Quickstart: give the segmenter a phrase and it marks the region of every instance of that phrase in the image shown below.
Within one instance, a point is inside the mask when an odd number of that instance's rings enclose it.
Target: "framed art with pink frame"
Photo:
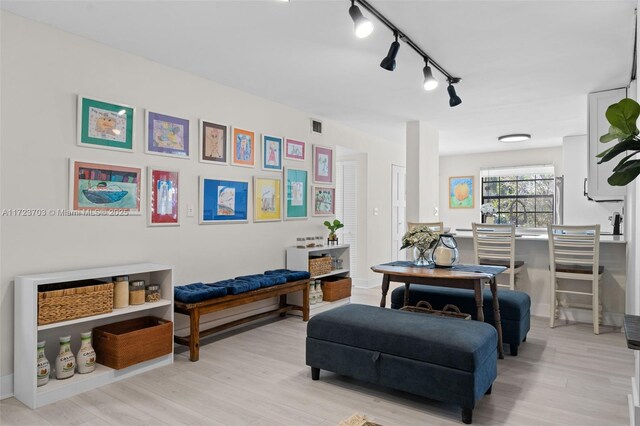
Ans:
[[[306,143],[304,142],[288,138],[286,138],[285,143],[284,158],[288,160],[305,161],[306,157]]]
[[[325,146],[313,145],[313,183],[327,184],[329,185],[333,184],[333,149]]]

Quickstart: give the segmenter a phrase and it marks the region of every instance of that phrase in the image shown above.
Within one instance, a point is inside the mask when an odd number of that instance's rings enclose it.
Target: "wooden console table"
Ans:
[[[190,334],[186,336],[174,336],[175,343],[188,346],[190,351],[190,360],[194,362],[199,360],[199,345],[200,339],[232,327],[275,314],[283,315],[290,310],[297,310],[302,311],[303,322],[309,320],[309,280],[305,279],[259,289],[236,295],[229,295],[194,303],[185,303],[176,301],[174,305],[174,311],[181,314],[188,315],[190,320]],[[202,331],[199,330],[200,316],[257,301],[267,299],[279,296],[279,304],[278,308],[265,312],[253,315]],[[287,303],[287,294],[299,291],[303,292],[302,306],[295,305]]]
[[[408,266],[409,262],[393,262],[389,264],[383,264],[370,267],[373,271],[383,274],[381,307],[385,307],[390,282],[399,282],[405,284],[404,301],[403,305],[408,306],[409,290],[411,284],[438,286],[474,290],[477,310],[477,320],[484,322],[483,303],[482,291],[485,283],[489,282],[492,295],[495,327],[498,334],[498,352],[500,360],[504,358],[504,351],[502,339],[502,329],[497,291],[496,276],[507,269],[501,266],[460,265],[452,268],[436,268]]]

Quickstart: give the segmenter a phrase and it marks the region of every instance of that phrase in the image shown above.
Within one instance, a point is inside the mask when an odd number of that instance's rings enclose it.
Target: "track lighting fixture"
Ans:
[[[457,106],[463,102],[457,94],[453,85],[460,82],[461,78],[452,75],[436,62],[419,46],[405,33],[390,21],[366,0],[350,0],[351,6],[349,9],[349,13],[354,23],[356,36],[359,38],[367,37],[373,30],[373,23],[364,17],[360,9],[356,4],[357,3],[389,29],[393,32],[395,39],[391,44],[387,56],[381,61],[380,66],[384,69],[391,71],[395,70],[396,66],[396,57],[400,49],[399,38],[419,55],[424,58],[425,64],[423,71],[424,80],[423,85],[424,89],[428,91],[433,90],[438,86],[438,82],[435,78],[432,71],[432,67],[444,75],[449,84],[447,90],[450,98],[449,103],[451,107]]]
[[[425,67],[423,68],[424,82],[423,84],[424,90],[429,91],[434,90],[438,85],[438,81],[434,77],[432,73],[431,67],[429,65],[429,60],[425,56]]]
[[[449,103],[450,107],[454,107],[462,103],[461,99],[456,93],[453,83],[459,82],[454,80],[450,79],[449,80],[449,85],[447,89],[450,99],[449,98]]]
[[[387,56],[381,61],[380,66],[384,69],[390,71],[394,71],[396,67],[396,57],[398,53],[400,46],[398,39],[398,33],[396,32],[394,33],[395,39],[391,44]]]
[[[371,21],[364,17],[360,9],[355,4],[355,0],[351,0],[351,6],[349,9],[349,13],[354,23],[354,29],[356,37],[361,38],[366,38],[372,33],[373,29],[373,25]]]

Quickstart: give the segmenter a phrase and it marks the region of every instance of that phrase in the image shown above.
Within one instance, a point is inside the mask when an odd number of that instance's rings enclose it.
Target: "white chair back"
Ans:
[[[475,258],[475,264],[493,264],[506,266],[508,270],[504,272],[508,272],[510,276],[510,282],[509,287],[513,290],[515,287],[515,224],[484,224],[472,223]]]
[[[598,275],[599,267],[599,255],[600,225],[580,226],[549,225],[548,230],[550,261],[550,267],[552,271],[555,271],[558,278],[562,278],[588,280],[593,280]]]

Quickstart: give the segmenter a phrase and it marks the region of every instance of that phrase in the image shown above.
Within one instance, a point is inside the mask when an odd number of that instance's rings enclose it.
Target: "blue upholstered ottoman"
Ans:
[[[313,317],[308,323],[306,345],[306,364],[311,367],[312,379],[318,380],[321,369],[330,371],[364,381],[381,385],[437,400],[457,404],[462,407],[462,421],[471,424],[473,407],[484,394],[491,394],[491,386],[497,375],[497,332],[491,325],[481,322],[431,316],[364,305],[350,304],[321,313]]]
[[[510,352],[512,356],[517,356],[520,343],[526,340],[526,336],[530,329],[530,315],[531,299],[526,292],[499,289],[498,296],[503,334],[503,343],[510,345]],[[471,314],[475,320],[477,310],[473,291],[469,290],[421,285],[411,285],[409,293],[409,305],[414,306],[420,301],[424,300],[430,303],[434,309],[440,310],[447,304],[454,304],[463,312]],[[494,324],[492,297],[490,290],[486,289],[483,295],[483,310],[486,323]],[[398,309],[403,306],[404,298],[404,286],[394,289],[391,296],[391,309]]]

